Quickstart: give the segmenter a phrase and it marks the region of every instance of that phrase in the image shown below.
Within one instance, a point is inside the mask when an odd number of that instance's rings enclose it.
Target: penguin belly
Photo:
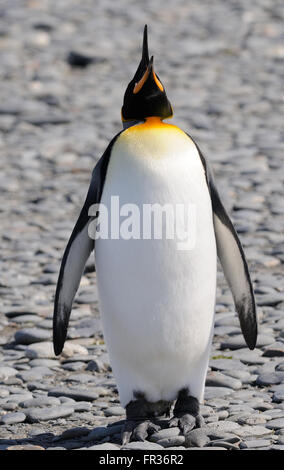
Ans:
[[[145,204],[175,205],[182,204],[195,208],[195,244],[189,249],[179,249],[177,238],[145,239],[141,230],[140,237],[126,239],[116,233],[114,238],[97,238],[95,245],[95,257],[100,310],[102,318],[105,339],[113,372],[117,383],[121,404],[125,407],[134,397],[136,392],[141,392],[149,402],[176,400],[179,390],[188,387],[191,395],[202,401],[212,339],[216,285],[216,250],[211,201],[202,164],[197,150],[191,139],[177,127],[163,123],[153,126],[142,124],[131,127],[121,134],[113,147],[100,203],[111,210],[112,196],[118,196],[120,209],[125,204],[135,204],[142,213]]]

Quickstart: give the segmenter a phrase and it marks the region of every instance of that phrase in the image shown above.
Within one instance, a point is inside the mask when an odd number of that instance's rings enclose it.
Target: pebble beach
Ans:
[[[0,268],[0,450],[218,450],[284,450],[284,150],[283,127],[284,95],[284,49],[283,36],[284,4],[279,0],[213,0],[142,1],[77,0],[0,0],[0,7]],[[167,419],[159,421],[161,429],[142,442],[134,441],[122,447],[121,432],[125,419],[125,411],[121,406],[104,339],[99,310],[93,254],[88,261],[74,303],[63,354],[54,356],[52,341],[53,302],[60,265],[64,250],[87,193],[92,170],[113,136],[121,130],[120,112],[125,88],[136,70],[140,58],[143,29],[146,23],[148,28],[150,54],[155,56],[155,66],[174,109],[173,123],[192,135],[213,168],[216,184],[241,240],[248,262],[256,298],[259,329],[257,345],[253,351],[248,349],[243,338],[230,291],[219,264],[215,316],[215,329],[206,382],[205,398],[200,410],[206,424],[183,437],[178,428],[167,428]]]

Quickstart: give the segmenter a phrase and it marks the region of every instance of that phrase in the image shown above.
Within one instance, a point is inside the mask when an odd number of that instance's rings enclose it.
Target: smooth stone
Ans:
[[[232,415],[240,413],[254,413],[254,409],[248,404],[236,404],[234,405],[230,405],[228,409],[230,415]]]
[[[265,349],[263,355],[265,357],[280,357],[284,356],[284,343],[278,342],[275,343],[266,348]]]
[[[245,370],[241,370],[226,370],[226,372],[225,374],[230,376],[231,377],[238,379],[243,383],[241,384],[251,383],[253,379],[251,374]]]
[[[185,441],[185,436],[181,435],[177,435],[179,436],[174,436],[166,438],[161,439],[156,443],[158,444],[165,448],[175,446],[184,445]]]
[[[16,343],[21,344],[30,345],[28,344],[36,343],[49,340],[51,336],[50,332],[44,329],[36,328],[26,328],[17,331],[14,336],[15,340]]]
[[[156,443],[151,442],[147,441],[134,441],[136,442],[131,442],[122,447],[121,446],[121,450],[159,450],[164,449],[164,447]]]
[[[256,449],[260,447],[269,447],[271,443],[269,440],[259,439],[253,439],[251,440],[245,440],[240,443],[240,449],[247,449],[245,448],[252,449]]]
[[[227,420],[229,421],[219,421],[215,423],[209,423],[207,426],[213,430],[215,431],[219,431],[227,433],[237,433],[241,427],[238,423],[231,421]]]
[[[25,349],[26,356],[32,359],[39,358],[45,358],[54,359],[55,357],[53,346],[53,342],[44,342],[34,343],[28,346],[26,350]],[[88,350],[84,346],[66,341],[62,353],[62,357],[71,357],[76,354],[88,355]]]
[[[273,401],[277,403],[282,403],[280,402],[284,401],[284,391],[278,391],[280,392],[275,392],[273,395]]]
[[[98,372],[100,373],[105,372],[109,369],[109,362],[108,357],[100,357],[96,359],[89,362],[85,370]]]
[[[55,356],[53,348],[53,343],[44,341],[45,342],[34,343],[26,348],[25,353],[27,357],[32,359],[43,358],[54,359]]]
[[[82,402],[75,403],[74,406],[74,411],[77,412],[86,412],[91,410],[92,408],[92,404],[90,402],[86,402],[80,401]]]
[[[111,436],[120,432],[122,431],[123,425],[117,424],[119,425],[115,424],[114,425],[106,427],[98,427],[92,430],[88,435],[83,438],[84,441],[99,441],[103,439],[108,436]]]
[[[55,387],[57,388],[53,388],[48,391],[48,396],[62,397],[63,396],[73,398],[74,400],[81,401],[91,401],[96,400],[99,396],[95,390],[90,390],[92,389],[87,390],[74,388],[60,387]]]
[[[212,445],[213,449],[215,447],[222,447],[229,450],[239,450],[239,444],[235,444],[230,442],[219,440],[215,441],[211,441],[209,444],[210,448]]]
[[[255,414],[244,416],[240,416],[238,420],[237,421],[239,424],[250,425],[266,424],[268,418],[260,414],[254,413]]]
[[[82,320],[79,324],[69,329],[68,334],[68,338],[88,338],[94,336],[94,335],[102,332],[102,327],[101,320],[98,318],[88,318],[83,320]]]
[[[103,444],[99,444],[91,446],[85,449],[88,450],[106,450],[119,451],[120,449],[120,447],[114,444],[110,443],[101,443]]]
[[[236,335],[224,341],[220,344],[221,349],[231,349],[233,350],[241,348],[247,348],[247,346],[244,339],[242,335]],[[270,345],[274,342],[274,338],[275,337],[262,334],[259,334],[257,338],[257,346],[258,348]]]
[[[25,444],[21,445],[15,445],[7,447],[7,449],[5,450],[20,451],[25,450],[32,451],[41,450],[45,450],[45,448],[41,446],[37,445],[28,444]]]
[[[33,397],[32,393],[27,392],[24,390],[20,393],[16,393],[10,394],[8,398],[6,400],[11,403],[17,403],[17,404],[28,399],[34,398]]]
[[[230,389],[226,387],[218,387],[206,386],[205,389],[204,397],[205,401],[214,398],[219,398],[223,397],[232,393],[232,389]]]
[[[83,373],[81,374],[75,374],[69,375],[66,381],[70,381],[82,383],[83,384],[92,382],[96,382],[98,380],[93,375],[87,374],[83,374]]]
[[[262,357],[262,351],[257,349],[253,350],[243,349],[239,349],[241,350],[235,350],[231,352],[233,358],[239,359],[242,363],[249,365],[260,365],[264,364],[269,360],[266,358]]]
[[[241,381],[225,375],[219,372],[210,372],[207,374],[206,381],[206,386],[225,387],[230,388],[235,390],[239,389],[243,386],[242,385]]]
[[[88,428],[84,427],[73,427],[75,428],[68,429],[65,431],[60,435],[56,436],[53,440],[54,442],[60,440],[77,438],[78,437],[86,436],[90,431]]]
[[[276,392],[284,392],[284,384],[280,384],[278,385],[274,385],[269,388],[269,391]]]
[[[12,322],[21,324],[22,323],[36,323],[39,321],[39,317],[38,315],[28,314],[22,314],[24,315],[14,316],[16,317],[11,317],[12,321]]]
[[[19,406],[25,408],[45,407],[50,406],[55,406],[60,405],[60,400],[57,398],[53,397],[43,396],[44,397],[33,398],[19,403]]]
[[[275,373],[269,373],[265,374],[266,373],[259,375],[256,380],[256,384],[260,386],[266,386],[274,384],[280,384],[281,382],[281,380],[279,376]]]
[[[2,388],[1,386],[0,391],[0,399],[3,398],[7,398],[5,397],[9,396],[10,393],[8,389],[6,388]]]
[[[28,382],[27,385],[28,390],[32,391],[36,390],[37,391],[47,391],[47,392],[54,387],[50,384],[44,383],[41,381],[35,381],[33,382]]]
[[[97,359],[97,356],[89,354],[87,355],[74,354],[73,356],[69,357],[63,358],[61,365],[63,365],[76,362],[81,362],[88,363],[92,361]]]
[[[239,360],[233,359],[211,359],[209,362],[209,366],[210,366],[212,370],[226,371],[237,370],[242,370],[242,369],[246,370],[246,366]]]
[[[15,376],[18,372],[18,370],[14,368],[7,366],[0,366],[0,380],[3,381],[12,376]]]
[[[262,414],[269,417],[269,419],[284,418],[284,411],[283,409],[273,408],[272,409],[264,411]]]
[[[2,409],[6,411],[12,411],[17,410],[15,409],[19,406],[18,405],[17,403],[2,403],[1,406]]]
[[[239,437],[243,438],[250,437],[259,437],[271,434],[273,432],[272,431],[263,426],[259,425],[242,425],[244,426],[240,426],[238,430],[232,431],[233,432]]]
[[[70,371],[76,371],[80,370],[85,369],[86,365],[84,362],[79,362],[80,361],[76,362],[71,362],[64,364],[61,365],[62,369]]]
[[[174,427],[170,428],[162,429],[152,434],[149,438],[149,440],[153,442],[157,442],[160,440],[170,438],[174,436],[178,436],[180,433],[180,429],[177,427]]]
[[[105,416],[120,416],[125,414],[125,409],[123,407],[113,406],[114,407],[109,407],[105,409],[104,408],[104,412]]]
[[[35,367],[29,370],[23,371],[17,374],[17,378],[18,377],[25,382],[28,382],[43,379],[41,378],[45,376],[49,376],[53,375],[53,373],[49,368],[43,367]]]
[[[271,429],[276,430],[284,428],[284,418],[277,418],[279,419],[274,419],[269,421],[266,425],[267,428]]]
[[[260,296],[258,296],[257,303],[258,306],[274,306],[284,301],[284,293],[278,293],[274,292],[276,293],[267,294]]]
[[[35,423],[43,421],[47,421],[65,417],[70,416],[74,411],[74,407],[67,405],[62,405],[60,406],[56,406],[44,408],[31,408],[26,410],[27,421],[31,423]]]
[[[26,415],[22,412],[11,412],[13,413],[8,413],[0,417],[0,424],[3,424],[7,425],[19,423],[24,422],[26,419]]]
[[[29,361],[29,365],[32,367],[45,367],[50,368],[57,367],[61,367],[61,365],[59,361],[54,359],[34,359]]]
[[[207,434],[206,431],[201,428],[199,428],[193,430],[186,434],[185,439],[185,447],[203,447],[207,445],[210,441],[210,439]]]

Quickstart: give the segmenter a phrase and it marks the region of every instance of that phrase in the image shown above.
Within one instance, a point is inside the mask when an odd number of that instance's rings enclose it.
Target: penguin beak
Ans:
[[[153,56],[152,56],[149,62],[146,70],[144,74],[140,80],[136,83],[133,90],[133,94],[137,94],[142,88],[145,83],[151,75],[153,79],[159,89],[163,92],[164,88],[162,84],[158,78],[154,70],[153,61]]]

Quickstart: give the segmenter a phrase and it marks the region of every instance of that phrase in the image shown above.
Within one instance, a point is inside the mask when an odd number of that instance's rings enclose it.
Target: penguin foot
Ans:
[[[160,426],[154,423],[149,420],[136,421],[126,420],[124,427],[122,431],[122,444],[123,446],[129,443],[130,440],[135,441],[146,441],[147,437],[155,432],[159,431],[161,428]]]
[[[172,403],[167,401],[161,400],[157,402],[151,402],[147,401],[143,393],[135,391],[133,394],[135,399],[129,402],[126,406],[126,421],[122,433],[122,445],[126,445],[131,440],[142,441],[146,440],[148,436],[161,429],[161,426],[155,422],[160,417],[164,415],[169,416]]]
[[[196,416],[194,416],[188,413],[185,413],[179,417],[175,416],[169,421],[169,427],[179,427],[182,435],[186,435],[188,433],[193,429],[202,427],[204,423],[204,421],[203,417],[199,414]]]
[[[169,423],[169,427],[179,427],[183,435],[185,435],[193,429],[202,427],[204,423],[204,419],[199,412],[199,403],[197,399],[189,394],[189,390],[187,388],[180,391],[175,405],[173,413],[173,417]]]

